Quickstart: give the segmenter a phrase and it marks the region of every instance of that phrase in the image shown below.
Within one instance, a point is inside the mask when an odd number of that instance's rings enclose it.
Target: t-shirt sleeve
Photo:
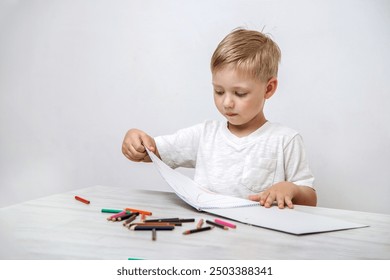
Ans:
[[[314,177],[311,171],[307,160],[302,137],[298,134],[296,134],[284,149],[284,154],[285,158],[284,165],[285,171],[286,181],[291,182],[297,185],[306,186],[314,188]]]
[[[156,144],[161,158],[163,162],[170,166],[171,168],[184,167],[194,168],[196,164],[196,159],[200,138],[203,130],[204,124],[199,124],[188,128],[182,129],[173,134],[169,135],[155,137]]]

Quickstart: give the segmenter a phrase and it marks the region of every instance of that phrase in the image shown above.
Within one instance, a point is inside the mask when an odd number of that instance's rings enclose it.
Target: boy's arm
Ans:
[[[317,205],[317,195],[315,189],[312,188],[307,186],[301,186],[295,185],[297,188],[297,192],[296,194],[292,200],[293,203],[298,205],[315,206]]]
[[[154,139],[156,144],[159,149],[159,154],[162,161],[166,164],[172,168],[182,167],[191,168],[195,168],[196,162],[197,154],[201,136],[204,129],[205,124],[201,123],[193,126],[181,129],[172,134],[159,136]]]
[[[249,196],[249,200],[259,201],[261,205],[267,208],[272,206],[274,202],[282,209],[286,204],[289,208],[293,208],[293,204],[312,206],[316,206],[317,202],[317,196],[315,191],[313,188],[305,186],[300,186],[290,182],[280,182],[272,186],[266,190],[258,194]]]
[[[286,206],[293,209],[293,204],[297,204],[311,206],[316,206],[317,202],[317,196],[314,188],[312,188],[314,179],[307,161],[302,138],[299,134],[295,134],[287,144],[283,151],[284,155],[284,163],[285,181],[276,183],[260,193],[254,198],[262,205],[269,208],[273,203],[277,204],[279,208],[283,208]]]

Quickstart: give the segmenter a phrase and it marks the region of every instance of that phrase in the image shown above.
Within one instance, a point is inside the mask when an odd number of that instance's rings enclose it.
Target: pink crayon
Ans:
[[[107,220],[112,220],[122,216],[128,213],[126,211],[122,211],[122,212],[115,214],[107,218]]]
[[[236,228],[236,225],[233,224],[219,219],[215,219],[214,221],[219,224],[225,226],[232,228]]]

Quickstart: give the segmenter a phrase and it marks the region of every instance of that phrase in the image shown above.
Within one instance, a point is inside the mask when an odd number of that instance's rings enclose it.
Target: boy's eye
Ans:
[[[222,91],[214,90],[214,93],[218,95],[221,95],[225,92]]]
[[[247,95],[247,93],[245,93],[235,92],[235,94],[239,97],[243,97]]]

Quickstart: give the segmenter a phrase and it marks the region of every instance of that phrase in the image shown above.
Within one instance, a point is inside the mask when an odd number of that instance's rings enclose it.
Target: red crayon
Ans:
[[[78,196],[75,196],[75,199],[86,204],[90,204],[90,201],[86,199],[82,198]]]

